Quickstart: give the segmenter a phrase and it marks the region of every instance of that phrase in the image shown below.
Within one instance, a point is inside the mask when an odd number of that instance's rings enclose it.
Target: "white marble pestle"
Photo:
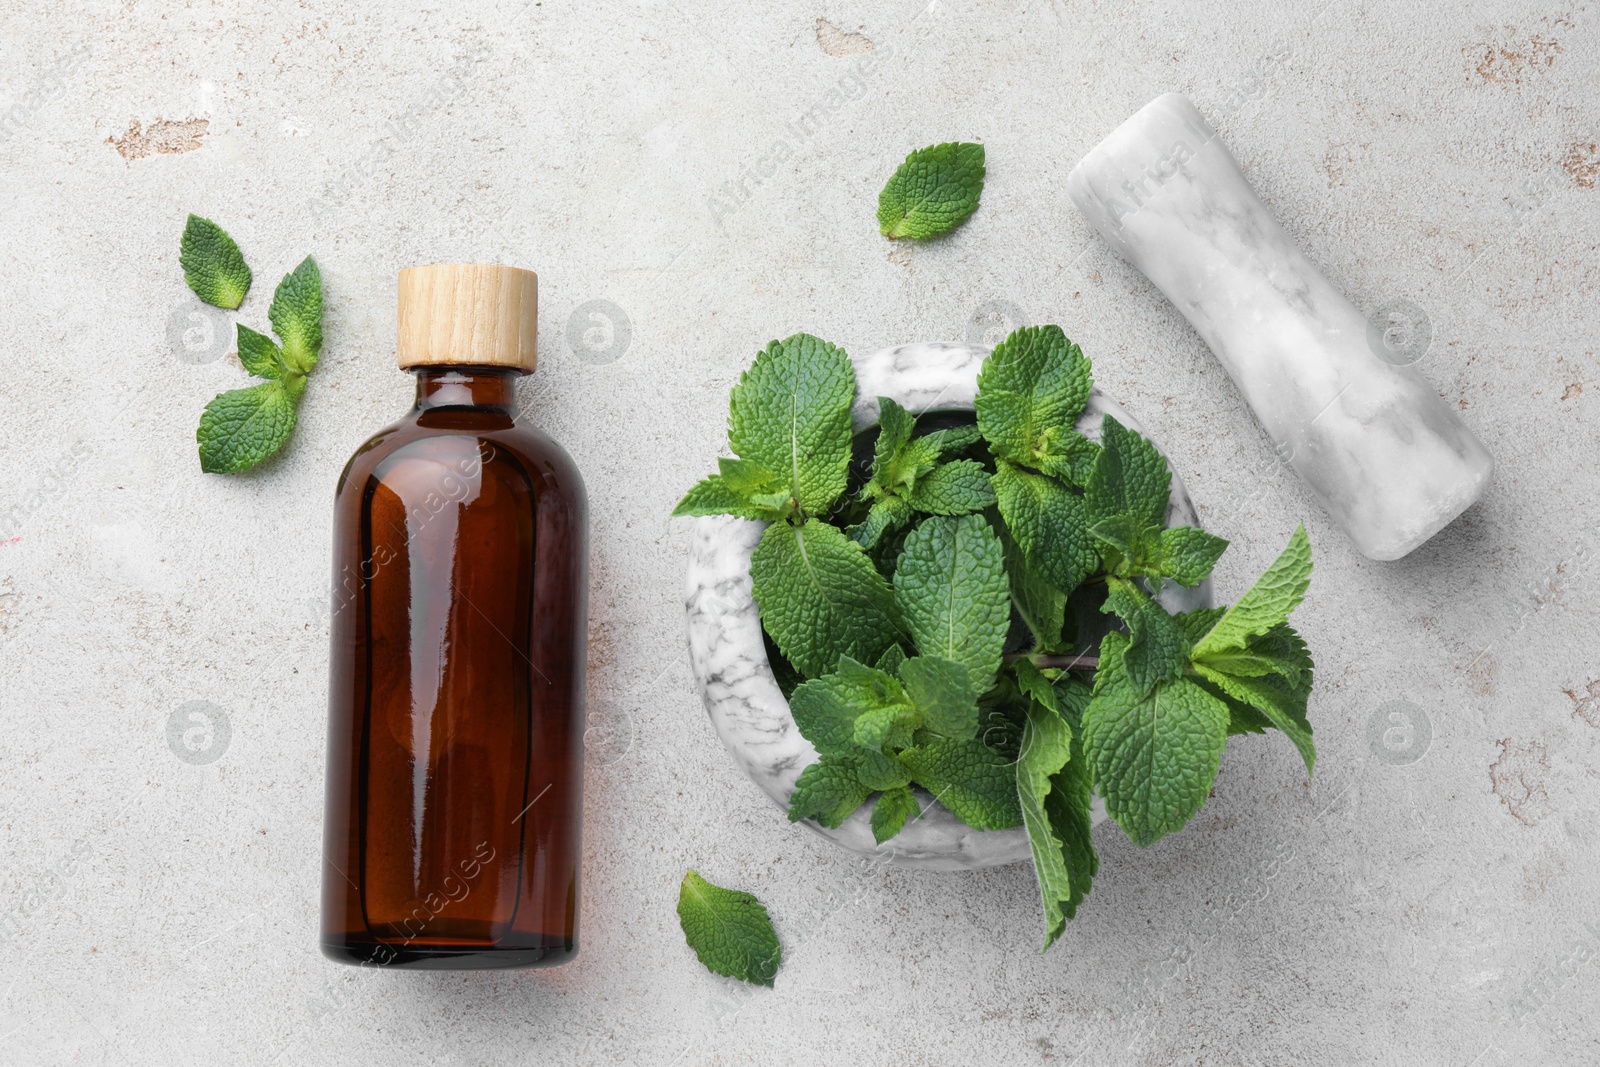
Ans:
[[[1493,459],[1416,369],[1382,358],[1369,339],[1368,321],[1296,247],[1254,193],[1233,157],[1186,96],[1168,93],[1152,101],[1095,147],[1068,176],[1068,191],[1079,209],[1104,238],[1153,282],[1184,315],[1226,368],[1278,448],[1366,556],[1379,560],[1399,559],[1430,538],[1481,496],[1489,484]]]

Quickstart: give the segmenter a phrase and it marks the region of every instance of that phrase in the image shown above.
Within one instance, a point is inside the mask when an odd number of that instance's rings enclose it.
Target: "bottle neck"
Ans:
[[[514,416],[518,411],[515,392],[515,382],[523,372],[510,368],[487,368],[463,366],[418,367],[413,371],[417,381],[415,409],[419,411],[464,407],[499,410]]]

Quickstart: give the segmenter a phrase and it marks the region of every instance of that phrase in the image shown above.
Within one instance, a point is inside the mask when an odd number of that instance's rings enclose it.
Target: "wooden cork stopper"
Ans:
[[[398,364],[402,369],[434,365],[461,365],[517,368],[532,373],[537,364],[537,275],[533,271],[507,266],[471,264],[439,264],[406,268],[400,272],[398,300]]]

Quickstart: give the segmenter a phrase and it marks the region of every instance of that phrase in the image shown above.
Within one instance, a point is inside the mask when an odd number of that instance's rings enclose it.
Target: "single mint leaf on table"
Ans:
[[[1000,514],[1032,570],[1062,592],[1073,590],[1100,567],[1101,559],[1085,520],[1083,500],[1057,479],[1025,469],[1001,458],[992,481]]]
[[[814,336],[799,333],[781,341],[771,342],[733,388],[730,400],[730,445],[740,458],[773,472],[806,516],[824,513],[845,490],[852,447],[851,411],[856,389],[853,367],[844,351]]]
[[[180,263],[188,285],[204,303],[228,310],[237,309],[250,287],[252,276],[236,243],[223,229],[210,220],[189,214],[180,245]]]
[[[237,473],[255,466],[279,451],[288,440],[296,424],[295,396],[281,381],[270,381],[255,386],[223,392],[208,403],[202,414],[196,436],[202,471],[209,473]]]
[[[905,660],[898,668],[908,698],[921,714],[923,726],[934,733],[950,738],[969,739],[976,735],[979,715],[977,700],[979,694],[967,667],[960,663],[936,656],[919,656]]]
[[[981,511],[995,503],[995,496],[988,474],[980,463],[972,460],[954,460],[937,465],[917,478],[907,498],[910,505],[917,511],[936,515],[957,516]]]
[[[883,791],[875,802],[871,818],[871,825],[876,843],[881,845],[897,835],[911,817],[920,817],[920,805],[909,788],[903,786]]]
[[[686,940],[704,966],[711,972],[754,984],[772,987],[781,962],[781,946],[765,907],[752,894],[715,886],[690,868],[682,879],[677,911]]]
[[[1056,325],[1022,328],[1014,332],[985,359],[979,375],[975,407],[979,428],[996,457],[1082,485],[1092,468],[1098,448],[1075,430],[1075,423],[1091,393],[1093,382],[1090,362]]]
[[[1242,597],[1222,615],[1212,628],[1195,642],[1190,655],[1198,661],[1218,653],[1246,648],[1250,639],[1264,634],[1286,621],[1290,613],[1302,600],[1309,586],[1312,564],[1309,542],[1303,527],[1299,526],[1279,556]]]
[[[915,150],[909,154],[880,193],[877,216],[882,234],[892,239],[907,237],[919,240],[942,235],[957,227],[976,210],[982,192],[986,171],[984,145],[952,142]]]
[[[816,677],[833,668],[841,655],[872,663],[899,635],[893,598],[888,585],[860,546],[835,527],[816,519],[798,526],[776,521],[765,530],[751,558],[752,591],[767,631],[790,662],[806,677]]]
[[[273,329],[281,341],[282,361],[291,374],[306,375],[317,364],[323,337],[321,323],[323,308],[322,282],[318,267],[313,258],[308,255],[295,270],[283,278],[276,290],[268,314]]]
[[[868,799],[871,791],[861,783],[854,764],[846,757],[824,754],[821,759],[803,770],[791,797],[788,817],[791,822],[810,819],[828,828],[836,828]]]
[[[982,516],[972,515],[960,517],[934,517],[926,519],[907,536],[893,578],[896,603],[919,653],[937,656],[962,664],[969,671],[973,688],[980,693],[988,689],[999,667],[1010,620],[1010,594],[1000,541]]]
[[[1130,679],[1125,659],[1130,639],[1114,631],[1103,637],[1091,701],[1083,716],[1084,749],[1093,766],[1095,786],[1106,801],[1109,813],[1140,848],[1179,828],[1203,805],[1214,781],[1226,741],[1230,719],[1227,705],[1186,675],[1144,691]]]
[[[1018,805],[1015,771],[1010,760],[979,740],[935,739],[926,744],[909,748],[900,753],[900,760],[910,772],[914,782],[933,794],[936,799],[966,824],[980,830],[1006,829],[1022,824],[1022,814]]]

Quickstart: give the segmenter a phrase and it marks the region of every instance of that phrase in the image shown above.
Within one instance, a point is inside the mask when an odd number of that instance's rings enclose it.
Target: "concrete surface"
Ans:
[[[901,3],[388,4],[27,3],[0,14],[0,201],[8,253],[0,272],[0,542],[0,1060],[8,1064],[1034,1063],[1575,1064],[1598,1063],[1600,654],[1596,650],[1600,232],[1600,33],[1593,4],[1378,5],[1357,0],[988,4],[965,0]],[[1061,323],[1095,360],[1098,379],[1171,448],[1209,526],[1235,542],[1216,574],[1218,595],[1234,596],[1303,519],[1317,551],[1314,590],[1297,617],[1318,659],[1316,780],[1281,737],[1234,741],[1212,800],[1187,831],[1144,851],[1102,826],[1102,872],[1087,906],[1050,955],[1036,955],[1040,911],[1027,867],[952,876],[874,869],[786,821],[725,756],[689,687],[679,592],[688,532],[665,515],[723,445],[726,390],[762,342],[803,328],[860,352],[918,338],[960,337],[1018,319]],[[503,259],[541,272],[543,366],[522,396],[585,471],[595,505],[592,709],[582,958],[548,974],[373,975],[323,962],[315,947],[322,797],[330,492],[347,454],[408,404],[410,382],[392,367],[395,273],[406,264]],[[1167,89],[1187,92],[1216,124],[1284,225],[1362,308],[1412,301],[1432,324],[1422,369],[1499,459],[1489,499],[1403,563],[1364,561],[1274,459],[1234,389],[1176,311],[1094,239],[1064,194],[1067,169],[1116,122]],[[326,348],[288,454],[258,475],[233,479],[200,474],[192,434],[203,403],[246,377],[183,287],[175,252],[189,210],[231,229],[257,274],[240,318],[260,328],[275,280],[312,252],[327,278]],[[956,137],[985,141],[991,170],[982,208],[953,238],[921,247],[885,243],[873,224],[876,192],[907,149]],[[774,991],[731,986],[694,963],[672,910],[687,865],[763,896],[785,940],[786,962]]]

